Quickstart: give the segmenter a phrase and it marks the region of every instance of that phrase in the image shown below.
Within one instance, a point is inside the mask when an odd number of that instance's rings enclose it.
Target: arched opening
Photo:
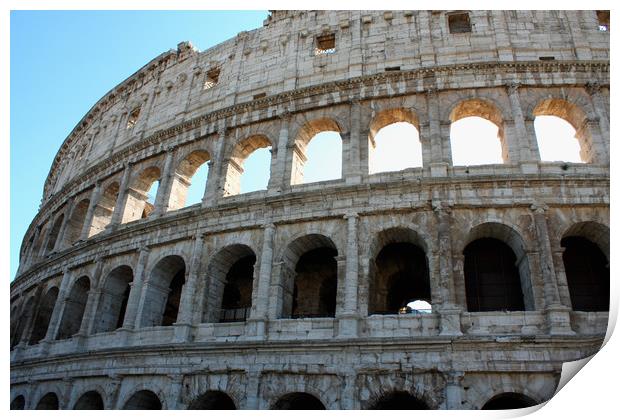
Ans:
[[[221,391],[207,391],[192,401],[188,407],[189,410],[235,410],[236,408],[234,401],[225,393]]]
[[[203,150],[197,150],[192,152],[181,161],[176,170],[172,179],[170,198],[167,207],[169,211],[186,207],[201,202],[203,197],[208,176],[209,168],[208,164],[210,157],[209,153]]]
[[[338,179],[342,178],[342,139],[340,135],[342,131],[336,122],[330,119],[320,119],[306,123],[299,132],[295,140],[295,145],[293,149],[291,179],[291,185]]]
[[[103,284],[97,312],[97,319],[94,329],[94,333],[106,332],[110,332],[122,327],[124,319],[126,308],[133,279],[133,271],[129,266],[123,265],[112,270],[107,276]]]
[[[127,192],[127,197],[122,219],[122,223],[126,223],[148,217],[154,209],[154,204],[157,189],[161,175],[159,167],[149,167],[141,172],[137,178],[133,182]]]
[[[562,239],[561,246],[565,248],[562,255],[573,311],[609,311],[610,297],[610,278],[609,263],[605,255],[595,243],[583,237],[577,236],[567,236]]]
[[[10,410],[24,410],[25,408],[25,400],[24,396],[20,395],[19,395],[13,399],[10,404]]]
[[[283,284],[283,300],[282,318],[290,318],[334,317],[335,316],[337,288],[337,264],[336,257],[339,253],[332,241],[323,235],[311,234],[297,239],[288,246],[284,256],[284,264],[282,268]]]
[[[185,274],[186,270],[185,263],[182,257],[174,255],[165,257],[158,262],[153,269],[146,285],[146,294],[140,326],[142,327],[157,326],[169,326],[176,322],[179,308],[181,294],[185,279]]]
[[[46,253],[52,252],[56,248],[56,244],[64,218],[64,214],[58,217],[54,223],[50,232],[48,240],[46,244]]]
[[[92,224],[89,233],[89,237],[101,232],[109,225],[117,202],[119,191],[119,185],[117,182],[113,182],[107,186],[103,192],[97,205],[94,210]]]
[[[104,405],[103,400],[100,394],[96,391],[88,391],[81,396],[75,404],[73,410],[104,410]]]
[[[57,396],[54,392],[49,392],[42,397],[39,401],[36,406],[36,410],[59,410],[59,401]]]
[[[538,404],[535,400],[522,394],[510,392],[505,393],[493,397],[480,409],[485,410],[498,410],[515,409],[531,407]]]
[[[393,391],[377,399],[369,408],[371,410],[428,410],[429,408],[427,404],[423,401],[410,394],[409,392],[403,391]]]
[[[503,120],[501,113],[496,106],[487,101],[479,99],[471,99],[459,103],[452,111],[450,115],[450,141],[452,156],[452,162],[454,166],[467,166],[508,163],[509,159],[508,148],[504,139]]]
[[[591,135],[587,127],[587,116],[579,107],[563,99],[549,98],[540,102],[533,111],[535,119],[535,129],[541,160],[548,161],[582,162],[586,163],[593,162],[595,153],[592,149],[592,142]]]
[[[39,309],[37,313],[29,342],[29,344],[36,344],[42,340],[46,335],[54,308],[58,295],[58,287],[51,287],[42,299],[39,305]]]
[[[16,322],[15,329],[11,336],[11,349],[12,349],[19,344],[23,337],[25,328],[29,325],[34,314],[35,309],[34,304],[34,297],[30,297],[22,308],[21,312],[17,318]]]
[[[124,410],[162,410],[162,404],[159,398],[156,394],[151,391],[147,390],[142,390],[133,394],[126,402],[123,407]]]
[[[224,196],[229,196],[254,191],[267,189],[270,174],[271,154],[271,149],[272,145],[269,139],[263,135],[254,135],[242,141],[235,146],[228,161],[226,172],[226,179],[224,189]]]
[[[90,204],[90,200],[84,199],[79,202],[74,208],[71,215],[66,227],[66,232],[64,236],[64,241],[69,247],[81,238],[80,237],[83,227],[88,209]]]
[[[516,256],[510,247],[500,240],[492,238],[481,238],[469,243],[464,250],[464,269],[468,311],[472,312],[489,311],[523,311],[525,307],[519,274],[516,264]]]
[[[418,133],[419,122],[414,113],[406,109],[398,108],[380,112],[373,120],[370,126],[369,143],[369,174],[384,172],[396,171],[423,166],[422,149]]]
[[[226,247],[219,251],[211,260],[208,270],[209,285],[206,289],[204,312],[202,322],[242,322],[248,318],[252,304],[252,293],[256,255],[250,247],[240,244],[234,244]]]
[[[408,306],[415,301],[423,301],[430,305],[431,299],[430,279],[427,260],[423,241],[416,232],[405,228],[391,228],[379,233],[371,249],[376,256],[370,263],[369,306],[369,314],[387,314],[410,313],[414,310]]]
[[[87,276],[83,276],[76,281],[71,289],[68,297],[66,301],[57,337],[59,340],[68,338],[77,333],[80,329],[90,289],[90,282]]]
[[[278,399],[271,408],[273,410],[324,410],[326,409],[323,403],[316,397],[310,394],[302,392],[293,392],[295,393],[290,393],[283,396]]]

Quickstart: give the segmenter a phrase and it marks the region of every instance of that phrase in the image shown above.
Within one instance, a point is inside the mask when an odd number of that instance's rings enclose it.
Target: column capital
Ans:
[[[600,91],[601,87],[599,82],[595,80],[591,80],[586,83],[585,87],[587,92],[591,95],[595,95],[600,93]]]
[[[545,203],[541,202],[535,202],[531,204],[530,209],[536,214],[544,214],[549,208]]]
[[[262,225],[263,230],[264,229],[275,229],[276,227],[276,225],[272,222],[267,222]]]
[[[438,90],[435,86],[434,88],[429,88],[425,90],[426,97],[437,96],[438,92]]]
[[[289,122],[292,117],[293,114],[290,111],[288,107],[285,107],[284,109],[278,116],[279,119],[284,122],[284,121]]]
[[[142,254],[146,254],[150,253],[151,249],[149,245],[143,245],[138,248],[137,247],[138,252]]]
[[[521,85],[519,82],[515,81],[511,81],[506,84],[506,87],[509,94],[513,94],[518,93],[518,91]]]
[[[435,213],[444,212],[449,213],[452,211],[452,207],[454,207],[454,202],[450,200],[444,201],[436,200],[432,200],[431,205],[432,208]]]
[[[359,219],[359,214],[356,212],[346,212],[343,217],[345,220],[354,219]]]

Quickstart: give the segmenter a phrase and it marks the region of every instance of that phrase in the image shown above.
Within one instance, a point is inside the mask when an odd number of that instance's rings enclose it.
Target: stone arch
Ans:
[[[259,149],[264,148],[273,148],[273,143],[266,135],[260,134],[253,134],[239,142],[233,147],[228,158],[225,161],[226,167],[226,171],[224,189],[224,196],[238,195],[241,190],[241,180],[244,170],[243,166],[246,159],[253,153]]]
[[[579,142],[581,160],[585,163],[589,163],[596,162],[599,158],[594,148],[592,134],[587,126],[590,119],[581,107],[570,101],[565,99],[552,97],[540,100],[531,112],[534,118],[540,116],[552,116],[560,118],[566,121],[574,128],[576,132],[575,136]],[[540,142],[541,138],[536,140]]]
[[[53,392],[48,392],[39,399],[36,406],[35,410],[60,410],[59,400],[58,396]]]
[[[512,310],[534,310],[534,301],[530,268],[526,248],[521,235],[513,228],[505,224],[493,222],[486,222],[473,227],[468,234],[463,252],[465,259],[464,267],[465,289],[465,294],[469,311],[504,310],[499,308],[495,309],[488,309],[497,306],[493,297],[486,294],[492,290],[506,291],[505,287],[511,287],[512,295],[516,299],[504,302],[512,308],[521,308]],[[511,273],[504,276],[493,276],[495,287],[478,281],[476,262],[480,264],[487,262],[492,265],[479,270],[487,269],[497,274],[496,262],[501,265],[502,273]],[[482,297],[490,302],[488,307],[484,304],[480,304]],[[508,295],[503,294],[504,298],[508,299]],[[478,304],[474,303],[477,295]],[[517,296],[520,290],[522,296]]]
[[[404,227],[392,227],[378,232],[370,245],[369,278],[369,295],[368,310],[369,314],[398,313],[410,301],[420,299],[431,303],[431,292],[429,268],[429,261],[427,252],[428,246],[425,240],[414,230]],[[412,277],[417,281],[411,282]],[[394,299],[400,300],[395,304]]]
[[[452,124],[464,118],[473,117],[478,117],[493,123],[498,129],[498,136],[501,146],[501,156],[503,163],[510,163],[510,152],[507,140],[506,141],[504,130],[504,118],[502,114],[501,109],[495,102],[488,98],[476,97],[461,100],[452,107],[449,116],[450,123]]]
[[[116,181],[112,181],[104,188],[100,198],[94,210],[92,223],[88,235],[89,237],[101,232],[108,226],[111,221],[118,197],[119,193],[119,183]]]
[[[342,127],[335,119],[327,117],[323,117],[309,120],[303,124],[292,138],[290,146],[292,149],[292,162],[290,182],[291,185],[302,184],[304,181],[304,166],[307,160],[306,151],[309,143],[318,133],[329,131],[337,132],[342,135],[343,131]]]
[[[373,170],[373,157],[375,153],[376,145],[376,136],[381,130],[396,123],[406,123],[414,127],[418,135],[418,142],[420,142],[419,134],[420,126],[418,116],[413,110],[405,108],[388,108],[380,111],[374,116],[369,125],[368,147],[369,171],[371,173],[375,173]],[[421,143],[420,145],[420,158],[421,166],[423,166],[423,161]],[[405,168],[399,168],[398,171]]]
[[[60,232],[64,219],[64,214],[60,214],[56,219],[50,231],[49,236],[47,240],[45,249],[45,253],[49,253],[53,251],[57,246],[57,244]]]
[[[83,317],[91,286],[90,280],[87,276],[83,276],[77,279],[71,288],[68,296],[64,303],[64,308],[58,332],[56,338],[60,340],[68,338],[79,332],[82,322]]]
[[[217,390],[209,390],[194,399],[188,406],[188,410],[233,410],[237,409],[234,400],[225,392]]]
[[[374,410],[428,410],[429,408],[428,404],[422,399],[418,398],[408,391],[398,391],[394,390],[394,391],[387,392],[379,396],[372,401],[367,409]]]
[[[23,338],[25,333],[25,329],[32,323],[32,319],[35,313],[35,296],[30,296],[22,307],[14,328],[14,331],[11,336],[11,349],[20,343]]]
[[[132,394],[122,406],[124,410],[161,410],[163,407],[162,401],[160,399],[157,394],[152,391],[148,390],[140,390]]]
[[[536,400],[524,394],[513,392],[505,392],[494,396],[481,407],[481,410],[495,410],[516,409],[530,407],[539,404]]]
[[[73,410],[104,410],[104,402],[102,397],[99,392],[94,390],[90,390],[82,394],[79,398],[74,405]]]
[[[110,332],[118,328],[122,327],[132,282],[133,282],[133,269],[127,265],[121,265],[111,270],[104,278],[100,291],[101,292],[97,312],[97,317],[93,333]]]
[[[338,250],[332,239],[321,234],[313,233],[298,237],[290,242],[285,248],[281,258],[280,273],[282,287],[279,292],[282,305],[279,309],[280,317],[333,317],[335,312],[337,287],[337,262]]]
[[[80,239],[80,236],[83,228],[90,203],[90,199],[83,199],[74,206],[66,226],[63,241],[67,246],[70,246]]]
[[[560,243],[563,248],[562,256],[567,285],[573,310],[578,311],[609,311],[610,299],[609,243],[610,239],[609,227],[596,222],[581,222],[573,225],[565,232]]]
[[[244,321],[249,316],[249,312],[252,305],[252,296],[256,258],[256,254],[249,245],[242,244],[231,244],[220,250],[211,258],[207,271],[207,278],[210,284],[205,289],[202,322],[217,322]]]
[[[209,152],[202,149],[198,149],[190,152],[181,160],[177,166],[171,181],[170,196],[167,205],[167,210],[174,210],[186,207],[188,190],[192,183],[192,179],[196,173],[204,164],[208,164],[211,160],[211,156]]]
[[[24,410],[25,408],[25,398],[24,396],[20,394],[13,398],[10,404],[10,410]]]
[[[319,398],[307,392],[291,392],[280,397],[272,404],[271,409],[274,410],[325,410],[326,408]]]
[[[128,189],[125,205],[123,212],[122,223],[126,223],[147,217],[154,209],[154,204],[147,201],[148,197],[148,193],[154,183],[161,179],[161,171],[159,167],[155,166],[150,166],[139,173],[133,180]]]
[[[186,270],[186,265],[183,257],[176,255],[169,255],[159,260],[153,268],[147,281],[144,285],[146,289],[144,300],[144,304],[140,317],[141,321],[139,325],[142,327],[157,326],[169,326],[176,322],[178,313],[182,288],[185,282]]]
[[[39,306],[35,319],[34,325],[30,337],[29,344],[36,344],[45,338],[57,299],[59,291],[56,286],[49,288],[41,300],[38,306]]]

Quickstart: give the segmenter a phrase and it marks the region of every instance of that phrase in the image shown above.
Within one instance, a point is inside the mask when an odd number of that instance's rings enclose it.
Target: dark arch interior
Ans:
[[[124,405],[123,409],[128,410],[162,410],[162,404],[157,395],[151,391],[145,390],[134,393],[131,398]]]
[[[169,326],[176,322],[179,309],[180,301],[182,290],[185,280],[185,268],[181,268],[174,276],[170,284],[170,292],[169,292],[162,320],[162,326]]]
[[[420,247],[408,242],[390,243],[382,248],[375,261],[375,275],[370,287],[370,314],[395,314],[405,310],[407,303],[416,300],[424,300],[431,303],[431,297],[428,267],[424,251]]]
[[[337,264],[335,258],[337,251],[329,247],[320,247],[305,253],[299,258],[295,269],[296,273],[294,283],[292,318],[313,317],[333,317],[335,313],[337,285]]]
[[[226,284],[224,288],[219,322],[224,322],[245,321],[249,313],[252,302],[252,288],[254,272],[254,267],[256,260],[256,256],[252,254],[241,258],[234,263],[226,275]]]
[[[59,410],[59,402],[57,397],[55,393],[51,392],[46,394],[41,398],[36,407],[37,410]]]
[[[186,267],[183,258],[177,255],[172,255],[162,258],[152,269],[146,290],[145,304],[142,312],[140,326],[144,327],[159,326],[169,326],[175,323],[177,319],[182,291],[185,280]]]
[[[372,410],[425,410],[429,409],[427,404],[405,391],[396,391],[381,397],[373,404],[368,408]]]
[[[75,410],[103,410],[104,406],[103,401],[101,396],[98,392],[94,391],[88,391],[79,398],[74,407]]]
[[[582,237],[571,236],[563,239],[560,244],[565,248],[563,259],[573,311],[609,311],[610,293],[610,278],[609,265],[606,257],[597,245]]]
[[[81,277],[73,286],[65,303],[65,307],[59,329],[57,339],[65,339],[70,337],[79,332],[87,301],[90,288],[90,282],[88,277]]]
[[[235,410],[236,408],[233,400],[225,393],[221,391],[208,391],[197,398],[189,405],[188,409],[193,410]]]
[[[273,405],[272,409],[277,410],[325,410],[325,407],[319,399],[309,394],[301,392],[297,392],[284,395]]]
[[[464,269],[468,311],[472,312],[487,311],[523,311],[525,307],[519,272],[516,266],[516,257],[512,249],[502,241],[492,238],[481,238],[470,243],[464,250]]]
[[[104,332],[109,332],[122,327],[124,319],[127,304],[131,287],[130,284],[133,280],[133,274],[132,269],[128,266],[120,266],[111,271],[106,278],[98,306],[97,317],[95,328],[95,333]]]
[[[482,408],[482,410],[496,410],[515,409],[524,408],[536,405],[538,403],[530,398],[524,395],[516,393],[505,393],[494,397],[485,404]]]
[[[54,307],[55,306],[58,294],[58,288],[53,287],[45,294],[40,303],[38,313],[37,313],[29,344],[36,344],[44,338],[45,338]]]
[[[24,410],[25,406],[25,398],[21,395],[19,395],[12,400],[10,406],[10,410]]]

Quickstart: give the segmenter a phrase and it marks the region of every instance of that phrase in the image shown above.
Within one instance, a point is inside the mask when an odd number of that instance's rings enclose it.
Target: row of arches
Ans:
[[[94,292],[98,299],[92,299],[95,309],[92,327],[84,319],[93,284],[86,274],[73,281],[63,302],[58,303],[59,289],[51,286],[35,305],[35,296],[29,297],[20,316],[12,314],[12,347],[24,339],[28,325],[33,324],[27,342],[34,345],[46,337],[55,306],[62,308],[57,333],[52,339],[65,339],[77,334],[94,334],[113,331],[124,326],[137,327],[169,326],[176,323],[182,306],[192,307],[189,323],[243,322],[247,320],[256,302],[257,255],[248,244],[232,244],[221,249],[210,256],[203,279],[199,278],[195,293],[182,303],[182,298],[188,272],[185,259],[179,255],[162,256],[147,272],[142,287],[131,289],[137,283],[133,269],[128,265],[117,266],[105,274]],[[488,222],[472,228],[462,251],[466,311],[473,312],[535,310],[530,263],[523,240],[518,233],[506,225]],[[368,315],[379,314],[427,313],[432,310],[434,292],[431,283],[429,252],[426,243],[415,230],[396,227],[381,231],[370,245],[370,256],[368,272]],[[335,316],[339,299],[339,261],[343,260],[335,244],[329,237],[319,234],[307,234],[291,241],[282,252],[273,281],[278,286],[272,289],[280,303],[275,313],[275,318],[326,318]],[[608,248],[597,239],[605,238],[606,227],[590,222],[590,229],[585,231],[582,224],[570,229],[562,240],[564,270],[572,307],[576,311],[609,311],[609,269]],[[128,316],[127,310],[132,294],[140,309]]]
[[[220,168],[212,162],[217,152],[199,148],[165,162],[162,158],[150,164],[144,163],[132,169],[126,183],[117,178],[104,183],[99,194],[83,199],[54,218],[45,232],[43,226],[36,242],[32,236],[31,252],[45,254],[101,232],[113,223],[126,223],[146,218],[158,209],[160,214],[212,199],[207,193],[209,181],[219,195],[228,196],[250,191],[267,189],[272,177],[281,177],[280,171],[285,170],[290,185],[341,178],[343,157],[352,146],[342,147],[352,137],[335,118],[321,117],[304,123],[291,138],[289,146],[292,151],[285,157],[278,157],[277,146],[272,134],[251,134],[234,144],[226,145]],[[376,112],[368,128],[368,170],[370,174],[427,166],[432,154],[442,154],[441,160],[457,165],[499,164],[522,160],[516,145],[510,146],[506,139],[506,132],[514,129],[490,98],[469,98],[456,103],[449,115],[451,144],[449,153],[432,150],[443,147],[425,127],[423,142],[431,141],[438,144],[423,147],[420,141],[420,121],[412,108],[392,108]],[[531,110],[535,129],[525,127],[522,136],[529,130],[535,132],[542,160],[570,162],[593,162],[597,160],[595,142],[589,130],[591,118],[577,105],[565,99],[545,98]],[[440,122],[437,135],[444,136],[445,127]],[[286,160],[286,169],[280,167],[277,160]],[[218,172],[210,176],[220,179],[208,180],[213,168]],[[549,125],[549,120],[555,120],[555,125]],[[245,179],[249,183],[242,188]]]
[[[398,391],[388,392],[372,401],[367,408],[373,410],[426,410],[431,409],[426,402],[407,391]],[[293,392],[280,396],[271,406],[271,410],[325,410],[326,408],[322,401],[314,395],[304,392]],[[186,408],[190,410],[233,410],[238,409],[234,401],[229,395],[222,391],[210,390],[197,397]],[[480,408],[484,410],[518,409],[533,406],[539,404],[536,400],[526,395],[512,392],[495,395]],[[123,410],[159,410],[163,409],[163,404],[157,394],[149,390],[145,389],[136,392],[128,398],[122,406]],[[92,390],[81,395],[72,408],[76,410],[101,410],[105,408],[103,399],[98,391]],[[35,410],[56,410],[60,409],[58,396],[53,392],[48,392],[38,401]],[[11,401],[10,410],[24,410],[26,401],[23,395],[19,395]]]

